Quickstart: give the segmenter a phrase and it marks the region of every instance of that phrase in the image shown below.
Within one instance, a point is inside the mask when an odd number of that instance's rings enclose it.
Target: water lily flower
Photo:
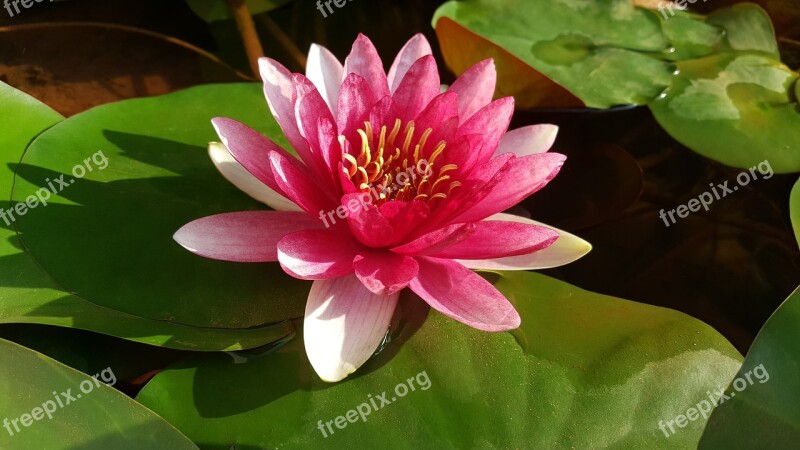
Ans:
[[[572,235],[528,219],[501,213],[545,186],[557,174],[566,157],[548,152],[558,129],[551,125],[533,125],[507,132],[514,106],[513,97],[492,101],[497,77],[492,59],[476,64],[442,93],[438,71],[429,43],[421,34],[414,37],[400,51],[388,73],[371,41],[361,34],[343,65],[324,47],[312,45],[305,75],[292,73],[271,58],[259,60],[268,106],[295,152],[296,157],[246,125],[225,117],[211,120],[222,142],[209,145],[210,156],[221,173],[241,190],[275,210],[224,213],[195,220],[176,231],[175,240],[189,250],[204,257],[235,262],[279,262],[286,274],[312,282],[304,318],[304,341],[309,361],[322,380],[340,381],[366,362],[383,340],[402,289],[409,288],[438,312],[477,329],[493,332],[515,329],[521,320],[513,306],[495,287],[470,269],[527,270],[554,267],[574,261],[589,251],[589,244]]]

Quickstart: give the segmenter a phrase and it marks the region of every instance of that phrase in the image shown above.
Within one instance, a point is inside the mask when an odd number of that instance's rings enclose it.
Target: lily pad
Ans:
[[[446,2],[435,14],[433,23],[441,40],[440,20],[446,17],[514,55],[534,69],[565,88],[584,102],[588,107],[605,108],[622,104],[644,104],[659,94],[668,86],[673,69],[670,63],[653,57],[668,50],[670,45],[661,30],[661,23],[656,12],[636,7],[628,0],[583,1],[579,0],[541,1],[532,12],[530,3],[523,0],[466,0]],[[457,48],[451,47],[452,51],[443,54],[449,66]]]
[[[298,281],[285,274],[277,263],[245,264],[207,260],[186,251],[171,239],[175,231],[189,221],[216,213],[267,208],[234,187],[217,172],[206,152],[207,142],[218,139],[209,121],[215,115],[236,118],[285,143],[281,132],[269,113],[258,83],[205,85],[159,97],[130,100],[101,106],[69,118],[38,137],[31,145],[17,169],[13,198],[18,203],[52,185],[48,206],[33,208],[15,218],[22,242],[45,271],[63,288],[97,305],[131,315],[195,327],[244,329],[302,316],[310,283]],[[87,173],[79,179],[75,166]]]
[[[523,325],[512,333],[487,334],[470,328],[432,312],[417,298],[409,295],[399,303],[402,310],[393,328],[390,342],[352,377],[332,386],[319,380],[308,363],[300,337],[274,352],[234,361],[227,355],[202,355],[171,367],[150,380],[137,399],[170,421],[204,448],[256,447],[263,448],[370,448],[378,441],[385,448],[685,448],[696,445],[705,421],[695,421],[668,440],[659,429],[659,421],[670,419],[706,396],[708,390],[726,385],[740,365],[741,357],[725,339],[706,324],[675,311],[591,293],[540,274],[519,272],[485,274],[517,306]],[[372,410],[362,418],[356,410]]]
[[[64,448],[97,449],[197,449],[195,445],[168,423],[127,396],[104,384],[116,381],[112,368],[107,368],[98,378],[98,383],[92,378],[29,349],[4,340],[0,340],[0,416],[6,419],[0,432],[0,448],[29,449],[59,449]]]
[[[531,93],[548,87],[545,76],[591,107],[606,108],[621,104],[648,104],[662,127],[675,139],[704,156],[734,167],[749,169],[767,158],[777,173],[800,171],[800,111],[796,95],[798,74],[781,63],[774,31],[767,12],[755,4],[744,4],[718,10],[706,17],[680,12],[674,16],[635,6],[630,0],[545,0],[537,3],[535,14],[520,14],[528,4],[521,0],[464,0],[447,2],[438,10],[433,20],[447,64],[458,73],[494,52],[507,58],[506,52],[538,74],[523,78],[525,82],[509,81],[526,72],[525,68],[512,64],[499,65],[498,92],[515,96],[520,107],[551,106],[554,98]],[[566,96],[554,96],[556,100],[567,99],[562,106],[573,106]],[[501,73],[510,68],[514,77]]]
[[[777,173],[800,172],[800,110],[792,92],[799,75],[776,60],[758,53],[724,53],[700,59],[677,62],[679,74],[674,77],[672,85],[665,95],[650,103],[650,107],[659,124],[675,139],[702,155],[733,167],[748,169],[766,160]]]
[[[797,400],[800,396],[800,333],[797,328],[800,321],[800,287],[777,309],[759,333],[749,351],[741,369],[724,394],[730,398],[716,408],[711,416],[700,443],[699,449],[738,448],[794,448],[800,440],[800,410],[797,406]]]
[[[264,345],[292,333],[294,328],[287,321],[276,325],[245,329],[217,329],[193,327],[139,317],[97,305],[64,290],[52,280],[23,248],[11,223],[0,220],[0,323],[27,323],[53,325],[83,329],[116,336],[148,344],[188,350],[236,350]],[[0,103],[4,112],[15,119],[0,124],[0,192],[5,198],[0,204],[3,211],[11,211],[14,205],[9,200],[14,182],[14,171],[27,146],[39,133],[63,119],[60,115],[31,97],[0,82]]]

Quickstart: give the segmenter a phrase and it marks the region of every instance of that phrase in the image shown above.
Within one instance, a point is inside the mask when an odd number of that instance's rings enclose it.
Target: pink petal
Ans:
[[[312,44],[309,51],[306,69],[306,75],[314,84],[317,88],[332,112],[336,112],[340,86],[343,76],[343,66],[333,54],[326,48],[316,44]]]
[[[392,226],[395,233],[390,245],[413,238],[419,229],[419,224],[424,222],[430,213],[430,209],[426,203],[415,201],[410,202],[396,201],[388,201],[379,207],[381,215],[387,219]]]
[[[396,91],[409,68],[419,59],[427,55],[431,55],[432,51],[430,45],[424,35],[418,33],[411,38],[404,46],[398,54],[391,67],[388,73],[388,81],[392,94]]]
[[[440,83],[438,71],[435,60],[432,55],[427,55],[417,60],[409,69],[403,78],[392,98],[401,114],[401,120],[406,121],[415,119],[420,113],[440,92]]]
[[[511,303],[485,279],[454,261],[427,257],[418,257],[419,273],[410,283],[410,288],[432,307],[447,316],[480,330],[493,332],[510,330],[519,327],[521,319]]]
[[[415,139],[419,139],[428,128],[433,129],[427,140],[427,144],[423,150],[423,154],[426,158],[429,157],[435,147],[440,141],[453,142],[458,128],[458,99],[456,94],[451,92],[446,92],[435,96],[415,120]]]
[[[353,262],[356,255],[363,251],[363,247],[353,240],[348,235],[335,230],[307,230],[289,234],[278,241],[277,246],[277,258],[284,270],[294,277],[302,279],[331,279],[354,273]]]
[[[506,169],[510,160],[514,158],[510,153],[499,156],[480,166],[465,178],[461,178],[464,184],[453,192],[451,196],[440,203],[421,228],[420,233],[430,232],[454,223],[471,222],[464,220],[455,220],[468,213],[470,208],[479,203],[491,193]]]
[[[321,153],[324,164],[325,177],[333,183],[330,187],[334,196],[341,195],[341,191],[342,185],[340,179],[341,172],[339,167],[342,162],[342,147],[336,132],[337,128],[335,122],[327,118],[320,118],[317,124],[317,132],[318,136],[316,142],[319,153]]]
[[[490,103],[494,95],[497,75],[493,59],[487,59],[476,64],[471,67],[465,72],[452,84],[448,90],[457,94],[459,99],[459,115],[461,123],[464,123],[478,111]]]
[[[190,251],[204,257],[221,260],[240,262],[264,262],[277,261],[277,243],[286,235],[297,231],[322,228],[320,222],[304,213],[299,212],[259,211],[247,211],[220,214],[195,220],[185,225],[174,234],[174,240]]]
[[[390,295],[398,292],[407,286],[411,280],[417,275],[419,267],[414,258],[398,254],[385,250],[368,250],[355,257],[354,262],[355,273],[367,289],[378,295]]]
[[[294,103],[296,96],[292,80],[292,74],[281,64],[269,58],[259,58],[259,66],[264,86],[264,91],[270,110],[292,146],[301,156],[307,152],[307,144],[300,134],[295,118],[295,112]]]
[[[592,250],[592,245],[580,238],[569,233],[526,218],[503,213],[492,215],[488,220],[506,221],[548,227],[559,234],[558,239],[551,245],[546,248],[523,255],[479,260],[457,260],[462,264],[470,269],[485,270],[537,270],[562,266],[570,263],[580,258]]]
[[[284,150],[256,131],[241,123],[229,118],[218,117],[212,119],[211,122],[222,142],[236,160],[250,173],[263,183],[279,193],[283,194],[275,180],[269,160],[269,152],[274,151],[282,154],[289,155]]]
[[[514,110],[514,101],[513,97],[505,97],[489,104],[478,111],[459,128],[459,135],[465,135],[478,134],[482,136],[483,140],[483,145],[480,150],[469,161],[463,170],[468,170],[477,165],[489,160],[497,148],[501,139],[507,130]]]
[[[211,142],[208,147],[209,156],[217,169],[229,182],[254,199],[267,205],[274,210],[283,211],[302,211],[297,205],[263,183],[249,172],[234,158],[226,147],[222,143],[216,142]]]
[[[411,235],[417,230],[418,226],[425,218],[429,212],[428,206],[424,203],[414,201],[410,202],[390,201],[385,203],[378,208],[370,203],[381,194],[375,189],[370,193],[361,193],[347,194],[342,197],[341,203],[346,215],[350,231],[356,239],[367,247],[378,248],[393,246],[407,239],[412,239]]]
[[[353,236],[365,246],[377,248],[389,245],[394,239],[394,230],[389,220],[384,217],[376,206],[372,205],[374,195],[370,193],[353,193],[342,196],[340,211],[344,210],[350,230]]]
[[[379,135],[380,133],[380,128],[385,125],[389,131],[393,128],[395,120],[399,117],[395,103],[392,98],[393,97],[386,96],[374,105],[369,115],[369,120],[375,133]]]
[[[475,198],[480,198],[480,200],[452,222],[475,222],[514,206],[546,185],[558,173],[566,158],[563,154],[552,153],[541,153],[518,158],[513,157],[493,179],[483,188],[483,192],[488,194],[476,194]],[[510,154],[505,154],[498,157],[503,157]]]
[[[464,224],[462,223],[448,226],[423,235],[412,241],[403,245],[390,249],[394,252],[406,255],[428,255],[436,253],[459,243],[471,236],[477,228],[475,224]]]
[[[269,158],[276,183],[281,192],[306,212],[315,217],[336,207],[336,202],[329,192],[321,188],[317,183],[306,168],[292,162],[293,158],[284,156],[277,152],[273,151],[269,153]]]
[[[477,163],[477,158],[483,145],[483,139],[481,135],[477,134],[461,136],[452,142],[448,142],[448,162],[456,165],[458,168],[455,172],[457,175],[453,178],[461,179],[470,177],[471,173],[474,169]]]
[[[481,221],[470,225],[475,226],[475,231],[465,239],[436,253],[429,253],[432,257],[454,259],[466,259],[475,260],[519,255],[531,253],[546,248],[556,241],[558,233],[549,228],[535,225],[512,222],[496,221]]]
[[[360,139],[356,130],[364,127],[364,122],[368,120],[370,112],[379,99],[374,94],[364,79],[358,75],[354,74],[349,74],[345,79],[341,86],[336,122],[338,126],[339,134],[344,135],[346,139],[360,150]]]
[[[355,276],[351,275],[333,280],[318,280],[312,284],[306,307],[303,333],[306,352],[312,366],[321,379],[328,382],[338,382],[354,372],[370,358],[384,339],[397,304],[399,293],[386,296],[377,295],[367,290]]]
[[[300,132],[309,144],[309,154],[303,158],[307,166],[315,171],[321,182],[333,188],[338,186],[333,176],[334,171],[341,159],[340,147],[337,140],[338,133],[334,125],[334,117],[320,94],[312,82],[302,75],[296,74],[293,79],[297,95],[296,104],[296,120],[300,127]]]
[[[505,153],[511,153],[518,157],[527,156],[531,154],[542,153],[547,152],[552,146],[556,138],[559,126],[547,124],[540,124],[527,126],[507,132],[503,137],[494,155],[495,156]]]
[[[344,69],[344,76],[346,77],[351,74],[356,74],[364,78],[374,94],[380,99],[389,94],[388,81],[379,55],[372,42],[363,34],[359,34],[353,45],[351,52],[345,60]]]

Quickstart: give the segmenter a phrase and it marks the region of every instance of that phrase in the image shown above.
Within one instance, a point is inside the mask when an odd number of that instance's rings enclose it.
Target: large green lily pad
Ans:
[[[194,327],[139,317],[97,305],[62,289],[23,249],[14,230],[15,223],[0,221],[0,323],[31,323],[63,326],[89,330],[154,345],[191,350],[235,350],[263,345],[292,333],[293,329],[290,323],[246,329],[217,329]],[[0,103],[4,112],[15,119],[0,124],[0,193],[5,199],[0,202],[0,208],[8,212],[14,206],[9,200],[14,182],[14,172],[28,144],[40,133],[63,119],[57,113],[29,96],[0,82]],[[45,210],[41,206],[30,214]]]
[[[702,418],[668,439],[660,432],[658,422],[672,418],[705,397],[706,391],[726,385],[740,365],[741,356],[722,336],[706,325],[679,312],[591,293],[537,273],[486,274],[519,309],[523,326],[512,333],[489,334],[474,330],[429,310],[414,296],[401,299],[402,317],[392,329],[392,341],[354,375],[338,384],[325,384],[312,372],[299,337],[276,351],[235,361],[227,355],[204,355],[178,364],[157,375],[141,392],[137,399],[170,421],[203,448],[257,447],[262,448],[370,448],[380,441],[382,448],[686,448],[697,444],[704,425]],[[360,406],[364,412],[373,400],[378,406],[362,419],[357,413]],[[415,389],[395,388],[413,378]],[[337,418],[350,412],[350,422]]]

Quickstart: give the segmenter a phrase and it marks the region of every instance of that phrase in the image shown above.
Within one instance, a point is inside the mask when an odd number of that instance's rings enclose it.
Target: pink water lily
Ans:
[[[293,74],[274,60],[262,57],[260,64],[268,106],[299,159],[242,123],[222,117],[211,120],[223,144],[210,144],[209,154],[222,174],[242,190],[277,211],[232,212],[198,219],[179,229],[174,239],[191,251],[208,258],[241,262],[278,261],[286,272],[296,278],[313,280],[305,311],[304,336],[307,355],[318,376],[327,381],[340,381],[367,361],[384,338],[402,290],[408,287],[438,312],[477,329],[496,332],[517,328],[521,319],[512,305],[496,288],[470,269],[527,270],[554,267],[571,262],[589,252],[590,245],[577,237],[525,218],[500,213],[545,186],[558,172],[566,157],[548,152],[558,129],[551,125],[534,125],[506,132],[515,106],[512,97],[492,101],[497,76],[491,59],[473,66],[443,93],[430,45],[422,35],[414,36],[399,53],[387,74],[370,39],[359,35],[343,66],[327,49],[313,44],[309,55],[306,75]]]

